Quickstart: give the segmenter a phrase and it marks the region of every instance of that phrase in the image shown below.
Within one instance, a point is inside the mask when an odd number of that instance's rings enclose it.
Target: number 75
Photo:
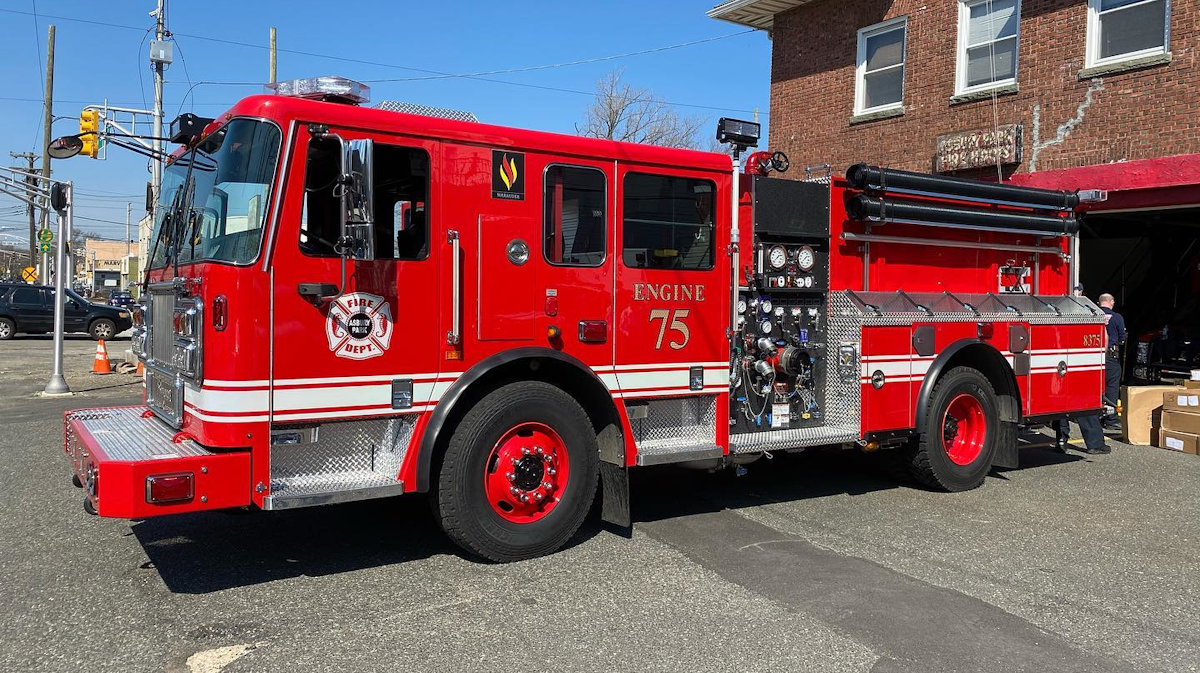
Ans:
[[[690,339],[690,331],[684,320],[690,313],[690,309],[651,309],[648,317],[651,322],[657,320],[661,321],[658,327],[658,332],[655,345],[656,350],[661,350],[665,333],[668,326],[668,320],[670,316],[670,329],[682,335],[682,341],[672,340],[668,343],[672,349],[678,350],[684,348]]]

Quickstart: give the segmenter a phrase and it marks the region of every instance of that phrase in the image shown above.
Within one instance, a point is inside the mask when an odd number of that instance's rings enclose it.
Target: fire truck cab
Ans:
[[[213,121],[184,115],[171,126],[180,148],[166,169],[157,206],[141,318],[133,345],[146,369],[143,406],[76,410],[66,414],[64,445],[90,513],[130,518],[239,507],[275,510],[410,493],[429,493],[443,530],[472,554],[503,562],[553,552],[574,534],[600,490],[606,520],[629,526],[629,469],[672,463],[709,468],[746,464],[772,451],[824,446],[894,451],[920,482],[949,491],[978,487],[992,466],[1017,466],[1016,427],[1100,410],[1103,381],[1103,314],[1086,299],[1071,297],[1076,195],[856,166],[842,179],[785,180],[768,174],[788,169],[782,154],[751,153],[744,171],[728,155],[629,144],[486,125],[434,108],[403,112],[366,106],[366,87],[338,77],[283,83],[275,95],[250,96]],[[725,131],[753,135],[753,126],[730,123]]]

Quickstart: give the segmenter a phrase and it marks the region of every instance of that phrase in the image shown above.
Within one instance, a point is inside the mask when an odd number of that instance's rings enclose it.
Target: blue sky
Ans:
[[[488,77],[513,83],[590,92],[601,75],[623,67],[625,80],[671,102],[726,109],[677,108],[680,113],[715,120],[721,116],[750,117],[746,110],[761,109],[765,123],[769,97],[769,43],[765,34],[710,19],[704,14],[716,0],[505,2],[407,2],[399,0],[343,0],[334,4],[252,0],[168,1],[168,28],[176,34],[175,63],[167,72],[165,115],[167,122],[181,110],[214,117],[242,96],[262,92],[261,86],[189,85],[200,81],[265,82],[268,76],[268,27],[278,27],[279,79],[334,73],[361,80],[429,77],[424,73],[393,66],[460,74],[552,64],[622,54],[722,36],[733,36],[691,46],[590,64]],[[6,46],[0,74],[0,157],[13,166],[7,152],[42,151],[42,87],[47,25],[56,24],[55,116],[76,117],[83,105],[103,103],[141,108],[152,102],[152,81],[147,55],[154,1],[5,0],[0,6],[0,43]],[[391,99],[468,110],[490,123],[570,133],[591,99],[585,95],[473,79],[445,78],[371,83],[373,101]],[[111,147],[106,162],[82,157],[53,163],[55,177],[75,180],[79,198],[78,229],[86,228],[114,238],[124,237],[124,202],[133,201],[135,222],[141,213],[148,174],[145,158]],[[0,194],[0,230],[27,222],[12,198]],[[76,119],[55,121],[55,136],[78,132]],[[334,56],[372,63],[356,63],[294,52]]]

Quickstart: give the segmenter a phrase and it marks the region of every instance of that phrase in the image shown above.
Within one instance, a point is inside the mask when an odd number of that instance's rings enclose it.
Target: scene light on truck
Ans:
[[[370,86],[340,76],[322,76],[290,80],[267,85],[268,89],[279,95],[316,100],[362,104],[370,103]]]

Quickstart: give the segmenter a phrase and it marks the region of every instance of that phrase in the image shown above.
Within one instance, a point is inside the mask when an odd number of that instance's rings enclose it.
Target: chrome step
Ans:
[[[639,466],[646,466],[667,464],[709,459],[721,457],[724,453],[722,448],[716,445],[706,446],[682,447],[676,446],[664,451],[657,451],[640,449],[635,463]]]
[[[304,477],[302,483],[290,483],[286,480],[274,483],[272,493],[264,498],[263,508],[267,510],[280,510],[394,496],[404,494],[404,482],[371,473],[355,472],[323,474],[320,478]]]

